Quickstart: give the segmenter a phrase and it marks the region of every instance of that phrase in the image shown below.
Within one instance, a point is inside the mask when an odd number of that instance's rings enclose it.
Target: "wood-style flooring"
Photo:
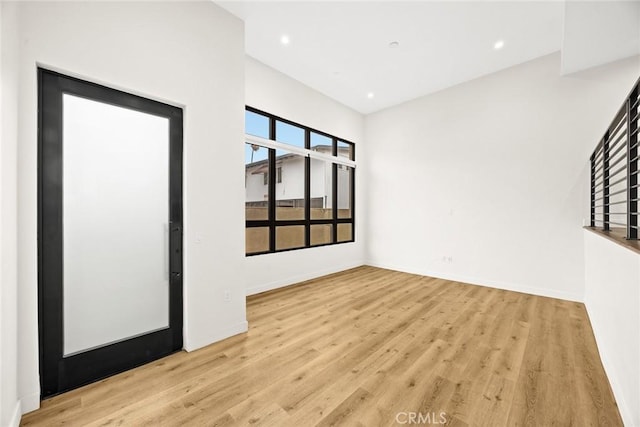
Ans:
[[[330,426],[448,425],[455,426],[615,426],[623,424],[603,369],[590,324],[583,304],[436,279],[370,267],[361,267],[248,298],[249,331],[192,353],[183,352],[42,402],[42,408],[23,417],[22,425],[121,426]]]

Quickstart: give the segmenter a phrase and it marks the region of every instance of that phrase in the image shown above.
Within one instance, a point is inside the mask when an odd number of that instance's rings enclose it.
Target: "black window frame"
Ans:
[[[246,111],[266,117],[269,121],[269,140],[276,142],[276,122],[281,122],[304,129],[305,135],[305,149],[310,150],[310,133],[315,133],[331,139],[332,143],[331,155],[336,158],[336,162],[332,162],[332,214],[330,219],[311,219],[311,160],[309,156],[304,157],[305,162],[304,181],[304,204],[305,212],[304,219],[292,220],[276,220],[276,186],[277,182],[276,149],[268,147],[268,180],[268,220],[245,220],[245,229],[251,228],[264,227],[269,229],[269,250],[249,253],[245,252],[246,257],[275,253],[349,243],[355,242],[355,211],[356,197],[355,193],[356,167],[351,167],[350,198],[350,206],[351,214],[350,218],[339,218],[337,206],[338,202],[338,166],[340,159],[338,155],[338,142],[351,145],[351,160],[355,162],[356,158],[356,150],[355,143],[350,141],[278,116],[250,106],[245,106]],[[305,245],[299,247],[283,249],[276,249],[276,236],[277,228],[288,226],[305,226]],[[332,225],[331,242],[311,245],[311,225]],[[338,241],[338,224],[351,224],[351,236],[349,240]]]

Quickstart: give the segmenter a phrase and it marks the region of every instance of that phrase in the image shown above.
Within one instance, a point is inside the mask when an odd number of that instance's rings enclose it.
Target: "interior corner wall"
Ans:
[[[369,263],[398,270],[546,296],[582,301],[584,297],[584,267],[582,226],[588,215],[588,162],[589,156],[640,74],[637,58],[618,62],[582,74],[560,77],[560,55],[556,53],[366,116],[365,127],[368,153],[367,184],[370,191],[367,208],[368,222]]]
[[[640,426],[640,265],[640,254],[585,229],[584,233],[585,273],[586,277],[585,304],[597,343],[599,352],[625,426]]]
[[[562,49],[562,73],[567,74],[583,70],[640,54],[640,2],[634,1],[622,1],[610,0],[608,1],[564,1],[564,11]]]
[[[15,4],[0,1],[0,75],[1,79],[0,94],[0,240],[0,413],[0,426],[18,426],[21,413],[18,395],[17,364],[17,331],[18,327],[17,308],[17,260],[16,256],[17,242],[17,169],[17,118],[18,98],[17,87],[18,77],[17,60],[18,48],[17,9]]]
[[[243,166],[244,56],[244,31],[242,21],[210,2],[23,2],[19,3],[20,26],[18,183],[19,329],[18,333],[19,391],[25,413],[39,405],[37,297],[37,65],[183,107],[184,114],[184,346],[189,351],[246,330],[244,277],[237,273],[244,268],[244,243],[243,175],[237,173]],[[229,291],[230,301],[222,297]]]
[[[246,57],[246,83],[245,96],[247,105],[328,133],[355,143],[357,168],[356,173],[355,242],[270,254],[246,257],[244,270],[248,295],[273,289],[363,264],[366,234],[363,223],[366,191],[364,180],[366,165],[367,149],[363,134],[364,120],[362,115],[330,98],[275,70],[252,58]]]

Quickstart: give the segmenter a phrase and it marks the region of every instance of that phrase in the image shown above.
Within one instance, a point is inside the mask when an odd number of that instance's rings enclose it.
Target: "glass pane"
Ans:
[[[344,157],[353,160],[353,145],[349,143],[347,143],[343,141],[338,141],[337,144],[338,153],[338,157]]]
[[[305,218],[305,158],[299,155],[280,150],[276,150],[276,219],[281,220],[296,220]]]
[[[305,148],[305,132],[302,128],[285,123],[280,121],[276,121],[276,141],[292,145],[303,148]]]
[[[327,136],[312,132],[310,134],[310,146],[311,150],[319,152],[324,154],[331,155],[333,154],[332,147],[332,139]]]
[[[245,133],[261,137],[269,140],[269,118],[265,116],[249,111],[245,111]]]
[[[249,254],[261,252],[265,252],[269,250],[269,227],[252,227],[250,228],[246,228],[245,239],[245,249],[247,254]]]
[[[337,241],[339,242],[350,241],[352,240],[352,224],[338,224],[337,227]]]
[[[311,225],[310,229],[310,233],[311,245],[316,245],[332,243],[332,232],[333,226],[329,224],[324,224],[320,225]]]
[[[64,271],[63,276],[64,356],[69,355],[168,327],[169,287],[168,260],[168,208],[169,124],[168,119],[65,94],[63,98],[63,255]]]
[[[281,226],[276,228],[276,250],[290,249],[292,248],[305,247],[305,226]]]
[[[351,218],[352,214],[351,210],[352,206],[352,196],[351,191],[352,187],[351,182],[353,178],[353,168],[342,165],[337,165],[338,171],[338,218]]]
[[[245,214],[246,220],[268,220],[268,149],[252,144],[245,144]]]
[[[311,199],[310,197],[311,209],[311,219],[332,219],[332,164],[312,157],[310,161],[311,166],[310,177]]]

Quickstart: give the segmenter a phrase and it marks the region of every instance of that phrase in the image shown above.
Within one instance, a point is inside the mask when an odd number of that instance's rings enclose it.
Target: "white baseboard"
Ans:
[[[625,426],[637,426],[640,421],[640,414],[634,414],[631,408],[625,399],[625,394],[617,373],[616,364],[612,362],[612,358],[607,346],[603,345],[602,336],[604,332],[600,333],[600,329],[598,325],[597,316],[593,317],[593,313],[590,309],[587,301],[585,305],[591,324],[601,361],[613,393],[621,416]]]
[[[19,427],[22,415],[21,402],[18,400],[15,405],[13,413],[10,421],[9,422],[8,427]]]
[[[248,331],[248,322],[245,320],[221,330],[217,331],[204,339],[196,341],[187,337],[185,340],[184,349],[189,352],[202,348],[214,343],[225,339]]]
[[[31,394],[30,395],[24,396],[20,399],[21,413],[24,414],[31,412],[40,408],[40,401],[41,403],[40,396],[39,392]]]
[[[616,374],[615,365],[610,362],[610,358],[606,352],[601,350],[601,346],[598,346],[600,356],[606,375],[608,379],[620,413],[624,425],[629,426],[639,425],[634,420],[628,405],[625,400],[624,395]],[[598,342],[597,335],[596,337],[596,342]],[[595,336],[595,329],[594,334]]]
[[[351,263],[340,266],[324,269],[289,277],[268,283],[249,288],[246,292],[247,296],[256,294],[276,289],[298,283],[331,274],[358,267],[364,265],[364,262],[360,261]]]
[[[533,287],[491,280],[480,279],[473,277],[448,273],[417,269],[409,267],[375,262],[368,262],[367,265],[382,268],[448,280],[505,290],[529,294],[539,296],[554,298],[578,302],[584,302],[584,296],[582,295],[552,289]]]

